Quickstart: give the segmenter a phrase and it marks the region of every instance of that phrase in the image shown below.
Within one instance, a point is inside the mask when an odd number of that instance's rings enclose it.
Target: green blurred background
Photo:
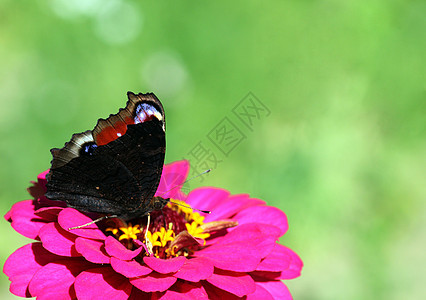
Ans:
[[[92,129],[99,117],[106,117],[124,105],[127,91],[156,93],[165,106],[167,123],[167,163],[183,158],[201,141],[223,161],[205,179],[192,181],[191,186],[210,185],[226,188],[235,193],[248,193],[284,210],[289,218],[290,230],[280,241],[299,253],[305,264],[301,278],[287,282],[295,299],[421,299],[424,294],[425,271],[425,166],[425,52],[426,6],[424,1],[389,0],[317,1],[243,1],[239,2],[155,1],[150,2],[115,0],[0,0],[0,129],[1,137],[0,200],[1,214],[5,214],[14,202],[30,198],[25,189],[38,173],[48,168],[51,157],[48,149],[62,146],[72,133]],[[222,155],[207,139],[207,134],[225,117],[229,117],[247,137],[227,156]],[[272,112],[255,121],[251,131],[240,123],[231,111],[250,91]],[[29,241],[13,231],[7,221],[1,221],[0,264],[17,248]],[[13,299],[8,290],[9,282],[3,273],[0,282],[0,299]]]

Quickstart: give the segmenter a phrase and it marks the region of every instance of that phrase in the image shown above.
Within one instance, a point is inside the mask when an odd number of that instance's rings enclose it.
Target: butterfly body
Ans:
[[[164,112],[161,102],[152,94],[134,94],[129,92],[127,105],[116,114],[104,119],[100,119],[93,130],[73,135],[71,139],[62,149],[51,149],[53,157],[51,169],[47,177],[47,190],[46,197],[52,200],[61,200],[66,202],[68,206],[83,211],[117,216],[125,220],[146,215],[151,211],[163,207],[168,201],[154,196],[159,184],[164,162],[165,150],[165,125]]]

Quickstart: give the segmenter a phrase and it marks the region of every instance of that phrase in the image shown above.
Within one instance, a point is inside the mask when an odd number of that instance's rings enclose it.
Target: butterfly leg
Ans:
[[[74,229],[79,229],[93,224],[103,220],[112,218],[116,218],[119,216],[115,215],[110,215],[112,216],[105,215],[107,216],[103,216],[97,219],[82,225],[77,226],[68,228],[68,231],[70,231]]]
[[[148,252],[150,256],[153,254],[153,246],[151,242],[148,237],[148,233],[150,222],[150,213],[148,213],[147,216],[147,224],[145,234],[145,242],[147,249]]]

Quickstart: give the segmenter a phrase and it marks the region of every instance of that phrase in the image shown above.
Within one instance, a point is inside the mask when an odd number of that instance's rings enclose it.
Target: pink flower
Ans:
[[[18,249],[5,261],[4,272],[11,281],[10,291],[17,296],[45,299],[96,299],[100,298],[119,299],[228,299],[244,297],[248,299],[291,299],[290,292],[281,280],[299,277],[303,263],[294,251],[276,242],[288,230],[287,217],[279,209],[265,205],[264,201],[250,197],[246,194],[232,195],[224,189],[207,187],[195,189],[186,196],[179,188],[171,189],[183,183],[190,168],[186,161],[179,161],[165,166],[156,195],[203,210],[212,211],[209,215],[195,213],[192,209],[169,203],[161,212],[151,212],[151,226],[146,231],[147,217],[132,220],[127,223],[117,219],[112,219],[78,229],[68,229],[86,223],[98,215],[84,214],[57,201],[51,201],[44,197],[47,172],[41,173],[37,182],[28,190],[35,199],[17,202],[5,216],[17,232],[36,241]],[[145,250],[152,244],[152,256]],[[146,246],[145,235],[150,242]]]

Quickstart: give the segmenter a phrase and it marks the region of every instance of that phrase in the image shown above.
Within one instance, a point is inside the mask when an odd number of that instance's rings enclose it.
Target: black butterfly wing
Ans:
[[[75,158],[65,165],[55,169],[51,169],[48,175],[47,191],[46,195],[49,199],[65,201],[69,206],[83,211],[103,213],[122,214],[125,206],[124,202],[133,197],[139,199],[140,191],[137,189],[138,185],[136,180],[133,175],[123,164],[109,156],[101,155],[92,155]]]
[[[53,149],[52,167],[47,177],[48,181],[46,195],[49,199],[66,201],[69,206],[80,210],[117,215],[125,219],[149,212],[152,199],[158,186],[161,175],[165,154],[164,111],[160,101],[152,94],[138,94],[128,93],[129,100],[125,108],[120,110],[118,114],[112,115],[106,120],[100,119],[94,130],[75,135],[62,149]]]
[[[102,156],[110,156],[115,160],[126,166],[127,170],[133,175],[137,183],[137,191],[133,191],[137,196],[132,195],[120,201],[121,205],[126,204],[125,213],[130,216],[135,215],[142,215],[148,212],[151,208],[151,202],[158,187],[164,162],[165,152],[165,136],[161,124],[158,120],[154,119],[145,123],[134,125],[129,125],[126,134],[116,140],[98,148],[96,153]]]

